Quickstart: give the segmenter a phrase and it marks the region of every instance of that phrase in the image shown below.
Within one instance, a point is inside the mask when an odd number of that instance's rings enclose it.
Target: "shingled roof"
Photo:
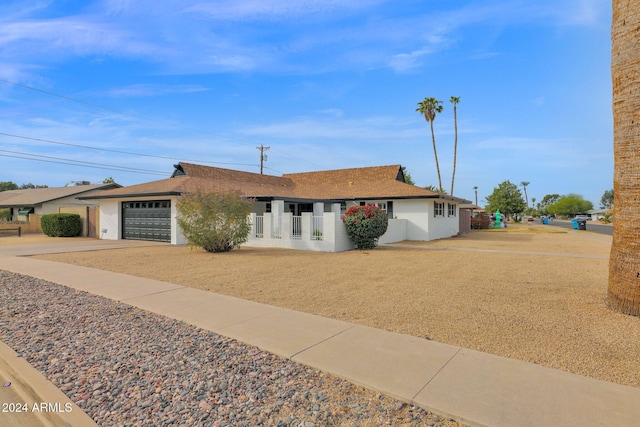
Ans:
[[[176,165],[172,178],[107,191],[91,196],[91,198],[109,198],[176,195],[202,190],[206,191],[223,190],[237,190],[247,197],[260,198],[282,198],[306,200],[345,200],[411,198],[444,198],[454,199],[462,202],[463,200],[404,183],[404,175],[400,165],[355,168],[312,172],[285,174],[281,177],[207,166],[182,162]]]
[[[106,184],[93,184],[59,187],[50,187],[26,189],[9,190],[0,192],[0,206],[5,207],[16,207],[33,206],[63,198],[76,195],[80,195],[93,190],[107,189],[114,187],[122,187],[118,184],[108,183]]]

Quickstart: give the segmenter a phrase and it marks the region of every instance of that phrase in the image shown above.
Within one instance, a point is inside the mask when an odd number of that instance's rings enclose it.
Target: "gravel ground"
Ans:
[[[97,296],[37,279],[0,270],[0,338],[40,371],[101,426],[326,426],[377,426],[381,425],[408,426],[455,426],[459,424],[426,411],[255,348],[195,327]]]

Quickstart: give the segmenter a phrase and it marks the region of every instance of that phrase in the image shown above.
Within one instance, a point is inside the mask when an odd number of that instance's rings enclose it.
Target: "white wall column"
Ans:
[[[281,239],[286,240],[291,240],[292,232],[292,213],[288,212],[284,212],[280,217],[280,221]]]
[[[272,237],[272,214],[270,213],[264,213],[263,216],[263,239],[271,239]]]
[[[301,212],[301,240],[306,241],[310,241],[313,230],[312,217],[312,212]]]
[[[316,216],[323,216],[324,210],[324,202],[316,202],[314,203],[313,204],[313,215]]]
[[[284,207],[284,200],[273,200],[271,203],[271,212],[274,217],[278,217],[282,215],[285,211]]]

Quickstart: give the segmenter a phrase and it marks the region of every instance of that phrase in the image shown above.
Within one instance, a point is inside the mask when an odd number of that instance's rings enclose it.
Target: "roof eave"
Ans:
[[[149,197],[172,196],[178,196],[184,193],[183,192],[177,191],[166,191],[162,192],[136,193],[121,194],[109,195],[102,195],[90,196],[78,197],[79,200],[86,200],[109,199],[132,198],[137,197]]]

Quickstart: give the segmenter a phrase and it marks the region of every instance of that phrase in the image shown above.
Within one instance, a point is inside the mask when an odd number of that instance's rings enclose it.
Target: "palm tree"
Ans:
[[[477,189],[478,191],[478,186],[474,186],[473,188],[475,193],[475,205],[478,206],[478,196]]]
[[[421,113],[425,118],[426,121],[430,123],[430,127],[432,138],[432,142],[439,185],[439,191],[443,192],[441,177],[436,147],[433,125],[433,121],[434,121],[437,113],[441,113],[443,109],[442,102],[432,97],[426,98],[423,101],[419,102],[416,111]]]
[[[528,198],[526,188],[527,190],[527,187],[530,183],[531,182],[523,181],[520,183],[523,187],[523,188],[525,196],[526,204],[528,210],[529,207]]]
[[[608,307],[629,315],[640,316],[640,261],[637,248],[640,231],[640,189],[637,184],[640,174],[640,159],[637,154],[640,150],[640,138],[638,114],[640,110],[640,35],[637,30],[640,26],[640,0],[613,0],[611,36],[612,42],[611,67],[613,87],[614,159],[614,220],[613,239],[609,265],[608,292]]]
[[[454,144],[453,167],[451,189],[450,195],[453,196],[455,175],[456,169],[457,145],[458,139],[457,116],[457,105],[460,101],[460,97],[451,96],[449,101],[453,104],[454,124],[454,131],[455,129],[454,138]]]

